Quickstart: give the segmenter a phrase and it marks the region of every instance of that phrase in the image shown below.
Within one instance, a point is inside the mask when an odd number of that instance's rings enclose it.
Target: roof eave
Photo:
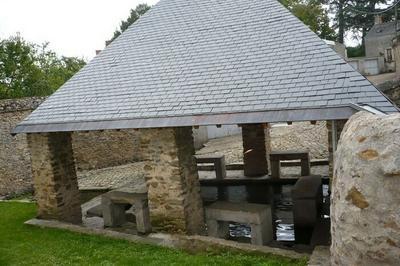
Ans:
[[[262,111],[239,113],[212,114],[171,117],[148,118],[101,121],[89,121],[60,123],[38,124],[19,124],[13,129],[12,134],[27,133],[65,132],[80,131],[111,130],[114,129],[129,129],[152,128],[177,127],[194,126],[219,125],[240,124],[287,122],[314,121],[329,120],[338,120],[347,119],[356,112],[360,110],[357,106],[351,105],[346,106],[310,108],[299,109]]]

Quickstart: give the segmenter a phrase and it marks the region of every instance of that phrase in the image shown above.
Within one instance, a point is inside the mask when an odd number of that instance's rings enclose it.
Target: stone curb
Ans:
[[[147,236],[142,236],[123,233],[105,229],[97,229],[80,226],[53,220],[32,219],[25,222],[25,224],[44,228],[52,228],[61,229],[84,234],[104,236],[109,238],[126,240],[130,242],[137,243],[149,244],[172,248],[176,248],[192,252],[200,252],[226,250],[249,253],[257,253],[261,255],[273,255],[286,257],[296,259],[309,258],[310,254],[299,253],[294,251],[288,250],[265,246],[257,246],[221,239],[204,236],[195,236],[173,235],[162,233],[154,233]]]

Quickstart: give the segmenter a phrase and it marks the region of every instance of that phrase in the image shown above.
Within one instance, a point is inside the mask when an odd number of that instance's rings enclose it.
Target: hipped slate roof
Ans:
[[[396,32],[395,22],[393,21],[388,22],[379,24],[375,24],[367,34],[365,38],[373,38],[391,35],[392,35],[394,39]],[[398,28],[400,31],[400,24],[398,21]]]
[[[162,0],[134,24],[46,101],[24,121],[17,126],[14,132],[40,132],[178,126],[286,121],[344,119],[356,111],[351,104],[366,104],[385,112],[397,112],[396,108],[374,87],[342,59],[327,45],[275,0]]]

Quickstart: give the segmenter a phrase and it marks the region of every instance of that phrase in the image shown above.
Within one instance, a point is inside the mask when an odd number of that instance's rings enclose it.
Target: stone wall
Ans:
[[[194,157],[194,147],[191,127],[184,128],[140,129],[140,148],[145,160],[144,171],[148,189],[148,195],[151,219],[153,226],[169,232],[176,232],[192,234],[201,234],[204,229],[204,219],[197,168]]]
[[[0,100],[0,196],[18,194],[32,190],[31,177],[30,158],[25,135],[20,135],[13,137],[10,133],[13,128],[44,100],[41,98],[24,98],[26,99],[12,100]]]
[[[85,170],[100,169],[140,161],[141,157],[138,148],[138,136],[139,132],[132,129],[128,130],[113,130],[103,131],[81,132],[74,132],[72,136],[73,138],[73,145],[74,155],[76,162],[76,166],[78,170]]]
[[[331,255],[331,265],[400,265],[400,214],[399,209],[400,195],[399,191],[400,185],[400,115],[378,116],[363,112],[360,112],[351,117],[343,130],[335,156],[334,175],[332,184],[331,215],[331,232],[332,236]]]
[[[32,190],[32,183],[30,163],[30,157],[25,134],[20,134],[14,137],[10,133],[13,128],[36,108],[45,98],[26,98],[20,99],[0,100],[0,196],[11,196]],[[76,166],[78,171],[104,168],[139,161],[140,157],[136,148],[138,144],[137,139],[138,131],[130,130],[111,130],[99,132],[101,131],[75,133],[72,135],[73,141],[74,155],[76,159]]]

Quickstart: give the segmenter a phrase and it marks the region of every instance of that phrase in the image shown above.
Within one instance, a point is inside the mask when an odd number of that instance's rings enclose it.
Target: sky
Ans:
[[[95,51],[103,49],[105,41],[111,38],[115,30],[119,27],[120,21],[125,19],[129,16],[130,10],[140,3],[146,3],[150,5],[156,4],[159,0],[0,0],[0,38],[7,38],[11,35],[18,33],[27,40],[34,43],[39,43],[50,42],[49,47],[60,55],[81,57],[88,61],[95,56]],[[358,42],[351,38],[346,38],[346,45],[357,45]]]
[[[44,0],[0,0],[0,39],[6,38],[19,32],[23,38],[31,42],[38,43],[50,42],[50,48],[60,55],[82,57],[88,61],[95,56],[95,51],[100,50],[104,48],[105,41],[111,38],[114,32],[119,26],[121,20],[125,20],[129,15],[130,9],[135,8],[137,4],[146,3],[153,6],[159,0]]]

